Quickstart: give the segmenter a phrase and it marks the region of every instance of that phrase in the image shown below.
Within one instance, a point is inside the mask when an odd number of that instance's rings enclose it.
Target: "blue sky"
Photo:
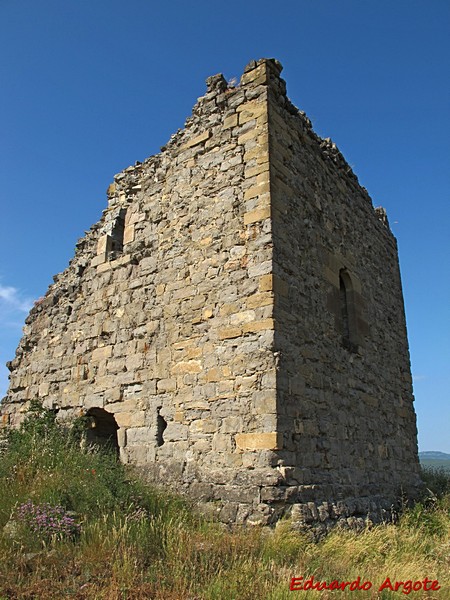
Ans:
[[[333,138],[376,204],[385,206],[399,246],[418,419],[420,450],[450,451],[449,258],[450,121],[449,117],[450,3],[446,0],[301,0],[279,3],[252,0],[155,2],[140,0],[0,0],[0,282],[0,398],[7,388],[6,361],[13,358],[26,314],[33,301],[44,295],[53,275],[67,267],[77,240],[99,218],[106,205],[105,191],[116,172],[159,151],[169,138],[183,124],[198,96],[205,93],[205,77],[222,71],[227,79],[238,77],[252,58],[275,57],[282,62],[291,100],[309,116],[318,135]]]

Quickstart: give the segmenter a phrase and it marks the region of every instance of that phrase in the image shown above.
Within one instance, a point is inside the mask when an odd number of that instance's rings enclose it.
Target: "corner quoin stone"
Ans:
[[[221,74],[207,79],[208,91],[196,104],[183,129],[174,134],[160,153],[117,174],[107,192],[108,204],[101,218],[77,244],[75,256],[65,271],[56,276],[44,299],[31,309],[15,358],[10,363],[10,389],[0,408],[2,426],[19,426],[30,400],[40,397],[66,422],[84,412],[96,421],[90,435],[114,436],[122,460],[137,465],[148,478],[204,501],[212,498],[218,517],[227,522],[271,524],[287,513],[300,526],[324,531],[338,523],[345,526],[385,517],[402,493],[413,497],[420,485],[410,366],[396,244],[383,209],[377,209],[333,141],[316,136],[307,117],[288,100],[279,61],[263,59],[249,62],[238,86],[228,86]]]
[[[282,448],[282,436],[274,432],[271,433],[256,433],[238,434],[235,436],[236,446],[242,450],[274,450]]]

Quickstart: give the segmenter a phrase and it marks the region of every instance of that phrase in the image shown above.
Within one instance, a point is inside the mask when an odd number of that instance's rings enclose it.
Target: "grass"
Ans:
[[[428,597],[450,597],[449,555],[450,523],[449,479],[441,473],[427,473],[427,485],[430,490],[427,501],[404,513],[397,525],[387,524],[369,529],[358,535],[347,531],[336,531],[317,544],[293,531],[286,520],[273,530],[248,528],[230,532],[216,523],[206,522],[196,515],[184,500],[153,489],[141,481],[115,459],[111,452],[82,450],[76,435],[69,435],[55,423],[54,416],[35,403],[32,414],[20,431],[10,433],[8,443],[0,459],[0,599],[58,599],[62,598],[124,600],[147,599],[182,600],[281,600],[291,598],[371,598],[390,599],[407,595],[420,600],[429,596],[422,590],[406,594],[404,586],[397,592],[377,590],[386,577],[394,581],[438,580],[441,589]],[[34,505],[61,505],[81,525],[79,535],[43,537],[14,519],[18,506],[31,500]],[[312,577],[316,581],[372,581],[371,590],[349,591],[289,591],[291,577]]]

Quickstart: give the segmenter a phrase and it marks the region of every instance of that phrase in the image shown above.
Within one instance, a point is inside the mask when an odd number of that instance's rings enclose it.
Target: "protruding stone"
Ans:
[[[226,80],[222,74],[216,74],[218,75],[211,76],[206,79],[207,88],[208,92],[216,91],[222,93],[227,89],[228,85]]]

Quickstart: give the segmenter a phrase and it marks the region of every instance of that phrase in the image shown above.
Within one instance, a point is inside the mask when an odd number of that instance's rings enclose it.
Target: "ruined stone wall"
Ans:
[[[221,75],[208,79],[208,93],[200,99],[184,129],[175,134],[160,154],[117,175],[108,192],[108,206],[101,221],[78,243],[77,253],[69,268],[55,280],[42,302],[31,311],[16,358],[11,363],[11,385],[3,411],[17,425],[29,399],[42,398],[46,406],[59,408],[58,418],[70,418],[94,408],[103,408],[116,418],[121,459],[146,467],[152,477],[206,500],[219,499],[227,502],[222,518],[243,520],[249,515],[248,507],[237,516],[239,506],[258,507],[261,487],[279,478],[272,470],[270,449],[277,446],[273,341],[273,296],[270,290],[272,248],[268,185],[267,88],[262,80],[243,76],[240,88],[229,88]],[[250,191],[262,182],[265,196],[257,199]]]
[[[417,453],[407,346],[395,241],[337,149],[313,134],[309,121],[287,100],[279,62],[264,60],[248,64],[238,87],[229,87],[221,75],[207,79],[208,91],[196,104],[185,128],[174,135],[161,153],[118,174],[108,190],[108,206],[101,219],[78,243],[75,257],[30,313],[15,359],[10,363],[11,385],[2,407],[3,421],[17,426],[30,399],[39,398],[63,420],[101,409],[115,418],[120,457],[141,467],[149,477],[210,504],[224,522],[269,523],[295,505],[298,519],[330,521],[391,503],[400,486],[417,484]]]

